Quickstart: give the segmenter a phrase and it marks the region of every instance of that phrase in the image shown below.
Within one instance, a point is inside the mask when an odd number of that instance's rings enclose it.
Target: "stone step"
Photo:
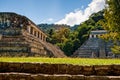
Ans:
[[[19,47],[17,46],[22,47],[26,47],[30,45],[28,44],[27,44],[24,42],[0,42],[0,48],[3,47],[17,47],[15,46]]]
[[[11,36],[5,36],[1,38],[0,41],[1,42],[14,42],[12,41],[20,42],[26,40],[21,36],[15,36],[17,37]]]
[[[1,42],[15,42],[13,41],[17,42],[21,42],[25,40],[17,39],[3,39],[1,40],[0,41]]]
[[[96,38],[97,39],[90,38],[83,44],[82,45],[79,49],[78,47],[78,51],[77,49],[73,55],[74,58],[74,55],[80,57],[91,57],[91,55],[93,50],[96,51],[97,50],[99,45],[98,44],[98,39]]]
[[[34,63],[16,62],[12,63],[14,62],[0,62],[0,73],[4,73],[13,72],[22,73],[37,74],[50,74],[48,75],[59,74],[57,75],[61,74],[78,75],[84,75],[88,76],[92,75],[101,76],[120,76],[120,65],[96,65],[86,66],[88,65],[84,66],[80,65],[62,64],[55,64],[39,63]]]
[[[28,52],[29,48],[25,47],[21,47],[17,46],[12,47],[10,46],[11,47],[6,46],[4,47],[0,47],[0,51],[1,53],[8,52],[12,52],[10,53],[15,52]]]
[[[0,73],[0,80],[120,80],[120,76],[93,76],[95,75],[89,76],[79,75],[75,75],[61,74],[58,75],[56,74],[51,75],[47,74],[35,74],[21,73]]]
[[[28,52],[27,51],[25,52],[2,52],[0,53],[0,57],[25,57],[29,56]]]

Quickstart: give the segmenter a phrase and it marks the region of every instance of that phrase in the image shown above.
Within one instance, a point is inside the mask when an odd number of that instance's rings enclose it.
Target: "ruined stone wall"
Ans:
[[[29,44],[26,43],[24,38],[21,36],[2,36],[2,37],[0,41],[0,56],[4,57],[2,56],[12,57],[17,56],[15,57],[20,56],[29,56],[30,49]]]
[[[27,36],[21,35],[17,36],[2,36],[2,37],[0,41],[0,56],[4,57],[2,56],[16,57],[14,56],[18,57],[17,56],[19,57],[24,56],[22,57],[27,56],[45,56],[47,57],[52,56],[50,57],[54,56],[50,51],[46,49],[44,45],[43,45],[40,43],[42,42],[37,39],[33,37],[35,36],[31,36],[27,35],[29,36],[25,35]]]
[[[21,35],[22,34],[21,30],[23,29],[27,31],[29,34],[33,35],[38,38],[42,40],[42,41],[46,41],[46,39],[47,35],[41,31],[39,27],[36,26],[38,25],[35,25],[32,21],[27,18],[28,17],[23,16],[13,13],[6,13],[2,12],[4,13],[0,13],[0,33],[1,35],[5,35],[10,36],[8,35],[12,36]]]
[[[35,25],[32,21],[27,18],[28,17],[23,16],[13,13],[8,13],[2,12],[4,13],[0,13],[0,56],[13,56],[11,57],[16,56],[38,56],[55,57],[65,57],[64,53],[58,48],[57,48],[53,45],[46,42],[46,39],[47,35],[43,32],[42,32],[40,28]]]
[[[73,57],[82,57],[87,58],[85,57],[90,58],[97,58],[95,57],[100,58],[106,58],[113,57],[113,53],[111,51],[111,47],[113,46],[113,42],[107,41],[109,42],[107,42],[100,38],[98,37],[100,36],[106,33],[108,33],[104,30],[97,30],[95,31],[91,31],[91,35],[90,33],[89,38],[86,42],[85,40],[85,44],[84,42],[79,49],[78,47],[78,51],[77,49],[73,54]]]
[[[84,66],[77,65],[63,64],[53,64],[37,63],[20,63],[0,62],[0,79],[4,78],[3,79],[3,80],[5,79],[9,80],[10,79],[16,79],[20,80],[18,79],[31,80],[49,80],[47,79],[52,80],[62,80],[60,79],[66,80],[119,80],[120,78],[120,65],[100,65]],[[57,79],[58,77],[59,79]]]

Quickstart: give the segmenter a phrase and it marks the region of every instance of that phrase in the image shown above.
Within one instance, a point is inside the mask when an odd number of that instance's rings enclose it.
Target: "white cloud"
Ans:
[[[53,18],[49,18],[47,19],[42,21],[41,23],[53,23],[54,21],[54,19]]]
[[[88,19],[91,14],[99,11],[105,8],[105,0],[92,0],[92,1],[89,5],[88,3],[88,7],[84,10],[78,10],[78,9],[73,12],[71,12],[65,15],[65,18],[55,23],[56,24],[66,24],[72,26],[76,24],[79,24],[83,22]]]
[[[46,21],[52,22],[53,20],[54,19],[50,18]]]

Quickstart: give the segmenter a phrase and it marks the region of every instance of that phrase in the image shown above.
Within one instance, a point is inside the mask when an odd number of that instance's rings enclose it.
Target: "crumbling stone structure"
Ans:
[[[114,57],[114,54],[112,54],[111,49],[112,45],[113,47],[113,42],[109,41],[107,42],[104,40],[99,38],[100,36],[107,33],[105,30],[98,30],[94,31],[91,31],[90,36],[89,34],[89,39],[84,43],[83,44],[79,49],[78,47],[78,51],[77,49],[73,55],[74,57],[78,57],[93,58],[101,58]]]
[[[57,57],[65,57],[64,53],[57,47],[47,42],[46,41],[47,35],[37,26],[29,19],[27,17],[16,14],[16,13],[15,13],[4,12],[0,13],[0,56],[40,56]]]

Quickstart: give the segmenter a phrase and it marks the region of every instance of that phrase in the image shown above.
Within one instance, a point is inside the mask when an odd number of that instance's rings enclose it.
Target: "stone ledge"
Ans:
[[[15,63],[11,62],[0,62],[0,73],[13,72],[24,73],[39,74],[47,74],[51,75],[56,74],[62,74],[77,75],[84,75],[88,76],[92,75],[101,76],[120,76],[120,65],[99,65],[85,66],[79,65],[63,64],[55,64],[39,63],[21,63],[13,62]]]
[[[120,80],[120,76],[91,76],[77,75],[71,75],[63,74],[55,75],[57,74],[52,75],[46,74],[33,74],[19,73],[0,73],[0,80],[17,80],[15,79],[20,80]]]

